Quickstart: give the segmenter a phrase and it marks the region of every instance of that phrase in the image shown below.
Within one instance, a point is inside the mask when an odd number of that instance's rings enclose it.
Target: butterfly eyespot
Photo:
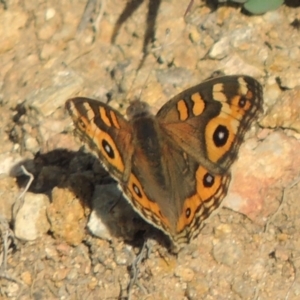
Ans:
[[[115,158],[115,154],[112,148],[108,142],[104,139],[102,141],[102,146],[104,150],[111,159]]]
[[[240,97],[238,104],[240,108],[246,107],[245,106],[247,102],[247,98],[246,100],[245,97]]]
[[[216,128],[216,129],[213,134],[213,140],[216,147],[220,147],[224,146],[227,142],[229,135],[229,131],[226,126],[220,125]]]
[[[212,174],[206,173],[203,178],[203,183],[204,187],[212,187],[214,184],[214,176],[210,175]]]
[[[142,198],[142,194],[140,190],[137,186],[138,185],[133,184],[132,186],[135,193],[139,198]]]
[[[191,215],[191,209],[189,208],[187,208],[185,212],[186,218],[188,219]]]
[[[80,128],[81,127],[84,131],[86,128],[86,126],[84,122],[80,117],[78,120],[78,124]]]

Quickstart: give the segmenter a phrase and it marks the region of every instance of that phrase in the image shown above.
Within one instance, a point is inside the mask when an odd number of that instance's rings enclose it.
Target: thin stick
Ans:
[[[22,206],[23,206],[24,202],[25,195],[26,193],[29,189],[34,179],[34,178],[33,174],[29,173],[23,165],[21,167],[22,172],[29,177],[29,180],[25,188],[22,192],[18,197],[15,202],[13,208],[13,213],[12,215],[14,221],[15,219],[16,215]]]
[[[149,251],[148,238],[143,244],[142,248],[140,252],[136,257],[132,264],[131,275],[132,275],[127,289],[128,291],[128,300],[132,299],[131,298],[131,295],[132,289],[137,280],[137,279],[139,272],[139,266],[143,259],[145,259],[147,256]],[[146,293],[145,289],[139,284],[136,284],[144,291],[142,292]],[[147,247],[148,249],[148,251],[144,251],[146,250]]]

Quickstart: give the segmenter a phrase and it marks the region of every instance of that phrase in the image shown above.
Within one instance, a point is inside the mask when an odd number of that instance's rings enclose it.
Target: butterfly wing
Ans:
[[[97,153],[101,162],[104,166],[114,178],[120,181],[127,181],[130,170],[132,149],[131,145],[132,133],[130,125],[121,114],[107,105],[98,101],[87,98],[78,97],[71,99],[66,102],[66,107],[73,120],[77,132],[90,147],[93,150]]]
[[[222,174],[227,171],[237,156],[239,148],[243,140],[245,133],[249,128],[253,120],[262,108],[262,89],[260,84],[252,77],[240,75],[242,76],[227,76],[211,79],[187,90],[174,97],[161,108],[157,114],[157,118],[160,123],[163,130],[167,136],[177,144],[188,154],[194,157],[196,161],[215,174]]]

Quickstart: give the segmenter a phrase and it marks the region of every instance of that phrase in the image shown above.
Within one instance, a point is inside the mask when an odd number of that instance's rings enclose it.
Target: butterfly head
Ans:
[[[150,107],[146,102],[138,101],[140,100],[135,100],[133,101],[132,101],[127,109],[126,114],[128,118],[129,119],[131,120],[135,118],[143,117],[151,115],[150,108]]]

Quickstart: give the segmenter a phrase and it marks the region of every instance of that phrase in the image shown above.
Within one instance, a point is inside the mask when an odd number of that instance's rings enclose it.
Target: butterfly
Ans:
[[[140,101],[132,101],[127,110],[127,118],[108,105],[92,99],[80,97],[69,99],[66,103],[66,107],[80,135],[98,155],[100,161],[119,185],[129,203],[145,220],[161,230],[170,237],[173,245],[184,245],[197,236],[209,215],[219,207],[228,190],[231,178],[230,167],[237,157],[239,148],[250,125],[262,109],[263,100],[262,87],[254,78],[242,75],[220,77],[207,80],[178,94],[162,106],[156,115],[151,114],[147,103]]]

